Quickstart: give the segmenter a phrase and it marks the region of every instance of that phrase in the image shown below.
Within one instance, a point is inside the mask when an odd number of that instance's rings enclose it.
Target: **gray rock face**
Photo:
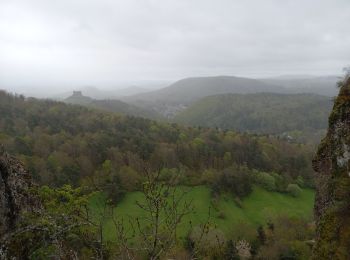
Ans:
[[[13,230],[20,219],[20,215],[22,212],[34,210],[36,203],[34,197],[30,195],[29,189],[33,187],[30,175],[24,168],[20,162],[3,151],[3,149],[0,145],[0,239],[5,234]]]
[[[317,188],[315,202],[316,238],[313,259],[350,259],[350,79],[346,78],[343,83],[338,96],[335,101],[333,109],[329,119],[329,126],[327,134],[319,146],[318,151],[313,162],[313,166],[316,173],[316,186]]]

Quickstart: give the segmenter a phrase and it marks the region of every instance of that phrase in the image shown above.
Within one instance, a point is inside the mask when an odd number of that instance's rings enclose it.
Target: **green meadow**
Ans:
[[[196,226],[209,220],[212,225],[220,229],[227,234],[234,232],[246,225],[256,227],[260,224],[265,224],[268,220],[272,220],[279,216],[290,216],[303,218],[311,220],[313,215],[314,191],[309,189],[303,189],[302,193],[296,198],[291,195],[267,191],[259,187],[255,187],[252,193],[247,197],[242,200],[240,208],[231,195],[223,195],[215,201],[212,199],[209,188],[201,185],[196,187],[181,187],[181,189],[188,191],[185,198],[187,201],[191,201],[194,208],[192,213],[184,217],[178,231],[179,237],[184,237],[188,232],[190,228]],[[142,222],[145,212],[137,206],[136,201],[142,202],[144,200],[142,192],[132,192],[126,194],[123,200],[113,209],[114,215],[119,219],[123,219],[126,230],[130,229],[129,220],[135,220],[137,216]],[[90,202],[90,207],[96,219],[104,209],[105,196],[101,193],[94,196]],[[115,230],[112,218],[108,216],[103,219],[104,234],[106,239],[111,240],[115,240]]]

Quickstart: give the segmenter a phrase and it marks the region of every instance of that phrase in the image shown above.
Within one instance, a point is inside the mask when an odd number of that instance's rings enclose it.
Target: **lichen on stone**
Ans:
[[[337,156],[337,163],[338,167],[341,167],[348,166],[349,158],[350,160],[350,155],[349,146],[347,144],[343,144],[343,149],[342,154]]]

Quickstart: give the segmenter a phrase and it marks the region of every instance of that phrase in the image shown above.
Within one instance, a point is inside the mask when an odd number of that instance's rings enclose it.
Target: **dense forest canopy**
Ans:
[[[295,131],[301,134],[314,133],[324,130],[327,126],[327,118],[332,105],[331,98],[312,94],[288,94],[266,93],[259,93],[255,94],[229,94],[212,96],[206,97],[196,102],[175,116],[174,121],[180,123],[193,126],[216,127],[224,129],[233,129],[239,131],[244,131],[253,133],[270,134],[278,134]]]
[[[336,83],[340,78],[336,76],[324,77],[301,76],[293,78],[285,77],[279,77],[267,79],[258,79],[230,76],[215,76],[211,77],[201,77],[185,78],[175,82],[167,87],[145,93],[137,94],[121,99],[126,102],[145,109],[155,111],[167,118],[172,118],[188,106],[192,107],[194,103],[202,99],[206,100],[207,96],[219,95],[242,94],[272,93],[289,94],[304,94],[311,93],[315,95],[322,95],[327,96],[329,100],[337,93]],[[302,98],[300,106],[304,104],[305,98]]]
[[[46,100],[27,99],[21,96],[14,96],[5,92],[1,92],[0,110],[2,115],[0,122],[1,135],[0,140],[10,152],[18,155],[23,160],[40,183],[54,185],[61,185],[66,183],[79,184],[85,177],[94,175],[106,162],[110,162],[113,168],[117,171],[127,168],[139,174],[145,162],[154,169],[161,168],[175,168],[182,171],[187,183],[198,182],[198,177],[204,169],[211,169],[222,170],[229,167],[245,166],[251,169],[277,173],[291,179],[296,179],[299,175],[310,181],[312,174],[310,163],[313,148],[306,145],[293,144],[266,136],[256,136],[228,131],[220,131],[216,129],[183,127],[175,124],[161,123],[141,118],[123,116],[97,111],[79,106]]]

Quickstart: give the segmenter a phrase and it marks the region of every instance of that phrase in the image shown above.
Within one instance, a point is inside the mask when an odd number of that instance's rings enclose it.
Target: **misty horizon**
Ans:
[[[223,77],[238,78],[267,81],[272,80],[274,85],[282,89],[291,88],[287,86],[280,85],[280,81],[299,81],[301,82],[305,80],[325,80],[330,79],[331,82],[335,82],[342,79],[343,75],[339,74],[335,75],[313,75],[291,74],[286,74],[273,77],[250,78],[233,75],[218,75],[182,78],[175,80],[156,80],[113,82],[105,84],[95,84],[97,85],[88,84],[80,85],[71,83],[69,84],[46,84],[40,85],[32,84],[18,85],[20,86],[12,85],[8,86],[4,85],[0,86],[0,90],[4,90],[10,93],[19,94],[28,97],[45,98],[62,99],[67,97],[75,91],[81,91],[85,95],[94,98],[96,98],[95,94],[99,92],[106,94],[108,93],[113,94],[110,98],[114,99],[120,97],[120,98],[137,94],[142,93],[155,91],[170,87],[179,81],[196,78],[219,78]],[[329,89],[335,88],[335,84],[330,83],[327,87]],[[108,98],[109,97],[100,97],[100,99]],[[43,92],[43,87],[46,90]],[[91,93],[86,95],[86,92]],[[313,92],[318,90],[316,88]]]
[[[22,0],[16,1],[4,1],[0,2],[0,86],[10,91],[23,92],[59,92],[89,86],[105,89],[120,89],[135,85],[140,87],[147,86],[152,89],[166,86],[182,78],[207,76],[228,75],[251,78],[262,78],[279,77],[285,75],[309,75],[318,76],[339,75],[350,59],[350,37],[349,19],[350,3],[344,0],[330,1],[289,1],[282,3],[277,0],[240,2],[234,1],[224,1],[219,4],[213,1],[145,1],[141,3],[136,1],[61,1],[54,3],[38,0],[27,2]]]

